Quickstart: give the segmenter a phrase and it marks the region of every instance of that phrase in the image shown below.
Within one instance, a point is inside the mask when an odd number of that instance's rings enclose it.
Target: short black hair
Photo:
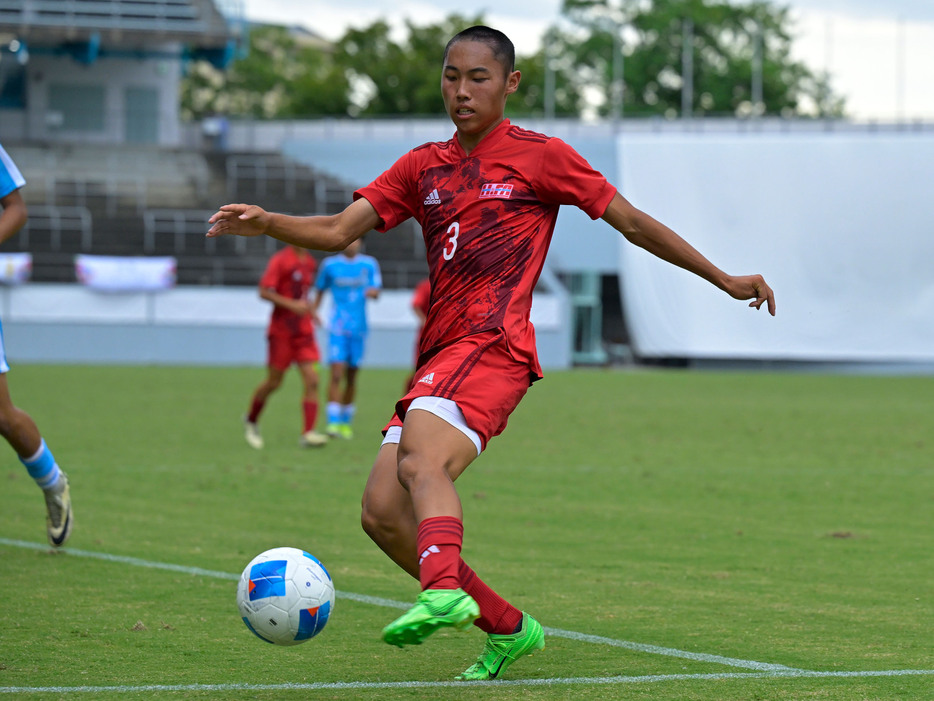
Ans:
[[[450,39],[445,48],[443,59],[446,63],[448,52],[453,45],[461,41],[474,41],[486,44],[494,54],[494,58],[504,66],[507,75],[515,70],[515,49],[511,40],[502,32],[484,25],[475,25],[460,32]]]

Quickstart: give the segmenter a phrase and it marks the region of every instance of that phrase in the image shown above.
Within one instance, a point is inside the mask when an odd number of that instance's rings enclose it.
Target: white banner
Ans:
[[[175,285],[177,265],[175,257],[130,257],[83,255],[75,255],[76,276],[79,282],[94,290],[112,292],[130,292],[163,290],[171,288]]]
[[[32,267],[32,255],[29,253],[6,253],[0,255],[0,284],[14,285],[26,282],[30,278]]]
[[[934,224],[929,211],[934,173],[934,133],[789,133],[621,135],[621,192],[636,206],[672,227],[719,267],[732,274],[762,273],[776,293],[777,318],[747,308],[711,285],[628,244],[622,245],[620,271],[625,313],[635,352],[642,357],[727,358],[843,361],[934,362]]]

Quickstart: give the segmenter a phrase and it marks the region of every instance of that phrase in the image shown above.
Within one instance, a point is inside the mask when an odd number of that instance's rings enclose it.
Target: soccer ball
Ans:
[[[259,554],[246,566],[239,580],[237,592],[237,605],[243,620],[249,630],[264,641],[280,645],[295,645],[305,642],[321,632],[334,608],[335,592],[331,577],[322,564],[312,555],[300,549],[288,547],[277,547]]]

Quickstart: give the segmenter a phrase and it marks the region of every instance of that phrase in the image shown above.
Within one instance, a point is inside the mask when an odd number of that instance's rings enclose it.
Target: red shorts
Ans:
[[[411,387],[402,399],[397,402],[395,415],[386,427],[402,426],[405,413],[414,398],[424,396],[440,397],[454,401],[463,413],[468,426],[479,434],[484,448],[492,437],[500,434],[506,427],[508,418],[524,396],[532,382],[533,376],[527,363],[516,360],[509,352],[504,332],[500,328],[468,336],[422,358]]]
[[[314,334],[307,335],[268,335],[268,346],[267,365],[281,371],[285,371],[294,363],[299,364],[319,361],[320,355]]]

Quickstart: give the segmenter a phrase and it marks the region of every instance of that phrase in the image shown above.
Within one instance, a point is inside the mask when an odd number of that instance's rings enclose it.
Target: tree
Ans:
[[[212,114],[222,114],[266,119],[326,116],[347,113],[350,107],[350,81],[344,67],[335,61],[332,51],[289,28],[274,26],[258,26],[251,28],[248,53],[234,62],[226,72],[219,71],[206,62],[193,62],[182,85],[181,102],[183,116],[196,119]]]
[[[517,93],[507,102],[509,116],[588,116],[613,114],[617,108],[627,116],[679,115],[686,96],[689,115],[749,116],[759,114],[841,116],[844,102],[830,90],[828,75],[818,75],[791,57],[792,34],[789,11],[759,0],[742,5],[723,0],[564,0],[563,12],[571,27],[552,26],[542,38],[542,48],[532,56],[517,56],[517,68],[523,73]],[[259,118],[307,118],[323,116],[436,116],[443,113],[439,87],[443,51],[449,38],[469,25],[485,23],[482,14],[473,17],[454,14],[436,24],[418,26],[406,20],[403,39],[394,39],[390,25],[381,19],[362,29],[350,29],[334,45],[309,40],[311,35],[285,27],[254,27],[250,34],[250,51],[223,74],[204,63],[194,63],[182,86],[183,114],[193,119],[214,113]],[[688,55],[692,68],[686,75],[683,58]],[[618,77],[623,77],[624,90],[619,91]]]
[[[438,115],[443,108],[440,92],[441,66],[444,49],[449,38],[464,28],[483,21],[482,16],[467,18],[453,14],[440,23],[419,27],[406,20],[406,39],[402,44],[392,41],[389,24],[382,20],[362,29],[351,29],[336,43],[335,60],[351,73],[355,91],[355,106],[352,112],[355,116],[387,116]]]
[[[844,103],[830,92],[826,76],[819,76],[791,57],[792,36],[789,9],[758,1],[738,5],[721,0],[564,0],[563,11],[567,18],[585,32],[583,40],[565,46],[584,79],[598,92],[611,95],[614,40],[623,43],[623,114],[675,116],[683,111],[682,97],[690,95],[689,115],[717,115],[748,116],[756,114],[841,116]],[[685,41],[692,70],[685,76]],[[597,108],[607,115],[611,105],[609,99]],[[753,79],[758,78],[761,94],[753,95]],[[754,65],[762,66],[754,76]]]

